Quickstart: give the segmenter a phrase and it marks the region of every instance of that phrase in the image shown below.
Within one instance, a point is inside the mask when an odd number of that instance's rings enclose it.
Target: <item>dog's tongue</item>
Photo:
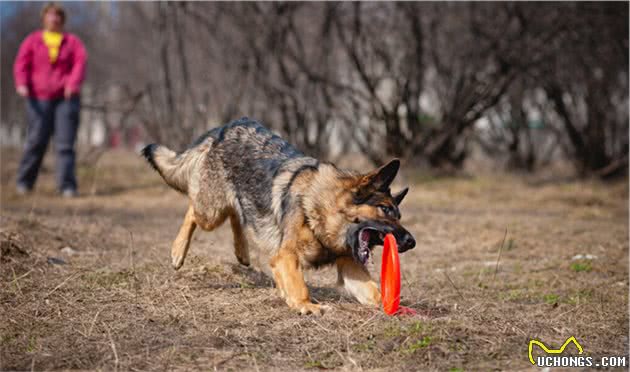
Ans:
[[[359,238],[365,242],[369,242],[369,240],[370,236],[368,231],[366,230],[368,229],[365,229],[361,231],[361,237]]]
[[[358,253],[358,257],[362,264],[366,264],[369,258],[370,250],[369,252],[369,247],[370,233],[366,230],[362,230],[359,237],[360,241],[360,249]]]

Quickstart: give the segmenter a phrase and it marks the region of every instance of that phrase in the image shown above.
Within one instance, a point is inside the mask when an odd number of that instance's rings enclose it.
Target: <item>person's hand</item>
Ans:
[[[74,93],[71,88],[67,87],[66,87],[64,91],[64,96],[66,99],[70,99],[74,94]]]
[[[29,92],[28,87],[24,85],[19,85],[16,90],[19,95],[23,97],[28,97]]]

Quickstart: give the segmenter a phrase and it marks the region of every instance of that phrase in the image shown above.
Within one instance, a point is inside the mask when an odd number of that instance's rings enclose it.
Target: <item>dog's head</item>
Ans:
[[[347,248],[351,250],[352,255],[357,262],[364,264],[368,261],[372,248],[377,245],[382,245],[386,234],[391,232],[397,240],[399,252],[404,252],[415,247],[415,239],[400,223],[401,214],[399,208],[402,201],[408,192],[408,187],[395,194],[391,193],[390,186],[399,170],[400,162],[396,159],[369,173],[354,177],[354,183],[345,199],[345,204],[341,211],[349,225],[346,231],[345,242]]]

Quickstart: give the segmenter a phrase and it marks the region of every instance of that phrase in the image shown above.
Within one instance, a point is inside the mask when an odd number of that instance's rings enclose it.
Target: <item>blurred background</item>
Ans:
[[[137,149],[146,142],[159,142],[180,149],[206,130],[244,115],[265,123],[309,155],[335,161],[358,154],[371,163],[381,163],[393,157],[404,158],[408,167],[449,172],[480,168],[527,173],[563,168],[580,177],[614,178],[628,173],[628,3],[328,3],[71,2],[62,4],[68,13],[67,30],[80,36],[89,52],[87,78],[82,90],[82,119],[79,137],[80,161],[88,161],[113,148]],[[26,124],[23,99],[16,94],[11,71],[19,45],[28,34],[39,27],[42,3],[1,3],[1,113],[0,139],[3,147],[22,147]]]
[[[34,192],[22,195],[15,181],[26,132],[26,101],[16,93],[12,70],[18,47],[27,35],[40,27],[41,2],[0,2],[0,323],[0,370],[343,370],[431,370],[444,371],[533,370],[524,348],[532,337],[557,347],[573,335],[584,347],[585,356],[627,355],[629,349],[628,214],[628,2],[323,3],[87,2],[62,2],[67,14],[66,30],[82,39],[89,54],[86,80],[83,85],[77,162],[78,198],[61,198],[54,172],[59,156],[46,156]],[[401,221],[419,243],[401,259],[402,304],[416,310],[420,317],[386,317],[380,310],[357,306],[346,295],[333,289],[338,277],[334,267],[305,274],[314,299],[335,309],[321,318],[296,317],[279,298],[267,265],[270,251],[252,248],[252,269],[236,265],[229,223],[211,233],[196,232],[186,264],[178,273],[170,269],[170,248],[190,200],[170,189],[137,153],[144,143],[158,142],[181,150],[206,130],[243,116],[257,118],[308,154],[363,171],[397,156],[404,166],[391,190],[409,186]],[[378,279],[381,250],[377,249],[368,270]]]

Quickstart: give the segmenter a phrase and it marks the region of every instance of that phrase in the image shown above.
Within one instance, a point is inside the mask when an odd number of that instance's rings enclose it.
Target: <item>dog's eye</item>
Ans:
[[[392,207],[390,206],[384,205],[378,207],[381,209],[385,216],[394,219],[400,219],[400,213],[399,213],[397,208]]]
[[[384,205],[379,207],[386,216],[390,216],[393,212],[393,209],[390,207]]]

